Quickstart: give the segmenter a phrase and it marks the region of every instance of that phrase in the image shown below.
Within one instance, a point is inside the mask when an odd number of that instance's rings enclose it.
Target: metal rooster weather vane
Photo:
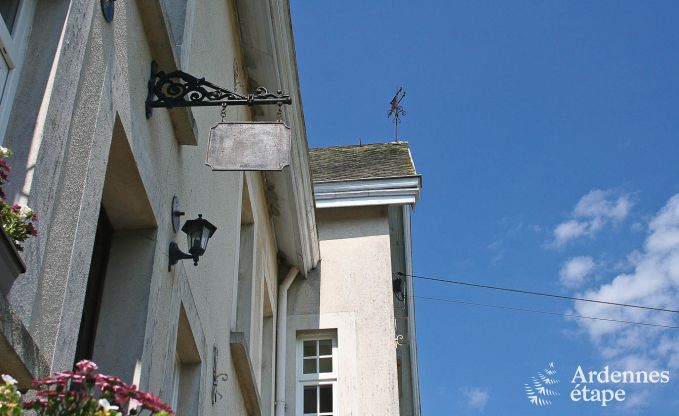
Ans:
[[[406,112],[402,105],[400,104],[406,94],[402,87],[400,87],[392,99],[390,103],[390,109],[387,115],[391,119],[393,115],[395,126],[395,141],[399,142],[398,141],[398,126],[400,122],[400,117],[406,115]]]

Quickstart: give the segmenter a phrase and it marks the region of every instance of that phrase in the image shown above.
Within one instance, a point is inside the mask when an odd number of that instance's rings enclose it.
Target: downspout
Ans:
[[[287,311],[288,290],[299,272],[298,267],[291,267],[286,276],[279,286],[277,307],[278,311],[277,316],[276,349],[276,373],[275,396],[275,416],[285,416],[286,405],[285,401],[286,361],[286,333]]]

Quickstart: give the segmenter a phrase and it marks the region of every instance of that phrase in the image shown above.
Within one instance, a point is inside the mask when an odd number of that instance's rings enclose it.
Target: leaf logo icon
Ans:
[[[560,381],[557,377],[556,379],[557,371],[552,361],[542,372],[538,372],[536,376],[531,378],[531,383],[527,384],[524,384],[526,395],[532,405],[537,406],[547,406],[552,404],[552,398],[560,395],[557,391],[553,390],[551,386],[557,385]]]

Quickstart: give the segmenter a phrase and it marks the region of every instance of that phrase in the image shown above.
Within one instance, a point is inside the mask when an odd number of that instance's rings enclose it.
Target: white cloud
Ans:
[[[560,275],[560,280],[563,285],[569,288],[576,288],[581,287],[587,277],[592,271],[595,265],[593,259],[588,256],[580,256],[572,258],[564,263],[561,268],[559,273]]]
[[[679,194],[673,196],[650,222],[648,236],[642,249],[635,252],[633,269],[628,273],[618,275],[612,281],[580,294],[584,297],[614,302],[643,305],[671,309],[676,309],[679,296]],[[653,369],[657,368],[679,370],[679,331],[652,327],[629,325],[609,322],[581,320],[577,323],[585,330],[603,358],[626,369]],[[666,325],[679,325],[677,315],[670,313],[581,302],[575,302],[574,308],[577,314],[613,319],[656,323]]]
[[[588,233],[589,228],[587,222],[580,222],[575,220],[571,220],[559,224],[554,231],[555,245],[560,246],[564,245],[570,241],[578,238]]]
[[[621,195],[614,201],[615,193],[612,191],[592,190],[578,201],[574,210],[574,215],[578,217],[589,218],[595,219],[599,218],[603,219],[608,218],[619,221],[624,219],[628,214],[631,208],[631,203],[629,195],[625,194]],[[607,199],[611,196],[611,200]]]
[[[488,390],[483,388],[475,387],[462,387],[460,390],[464,397],[468,406],[475,409],[482,412],[485,408],[490,398],[490,394]]]
[[[564,246],[572,241],[584,236],[593,237],[608,223],[615,223],[624,220],[628,215],[633,204],[632,199],[630,194],[617,192],[610,190],[601,190],[595,189],[583,196],[577,203],[571,214],[572,218],[561,223],[556,226],[553,233],[553,240],[551,245],[558,248]]]

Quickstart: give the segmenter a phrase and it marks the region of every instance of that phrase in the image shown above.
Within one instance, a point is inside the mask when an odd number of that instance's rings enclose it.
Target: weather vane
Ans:
[[[395,129],[395,141],[398,141],[398,126],[400,122],[400,117],[406,115],[406,111],[404,109],[400,104],[406,94],[401,86],[397,91],[390,103],[390,109],[388,113],[388,119],[394,117]]]

